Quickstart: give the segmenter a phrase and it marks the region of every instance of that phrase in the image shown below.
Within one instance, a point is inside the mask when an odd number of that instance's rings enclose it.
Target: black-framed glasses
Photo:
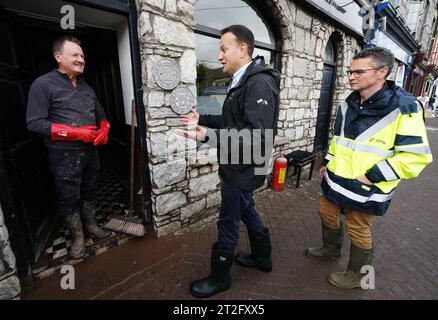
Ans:
[[[377,68],[362,69],[352,70],[348,70],[347,73],[348,76],[361,76],[367,72],[367,71],[374,70],[378,70],[383,68],[385,67],[379,67]]]

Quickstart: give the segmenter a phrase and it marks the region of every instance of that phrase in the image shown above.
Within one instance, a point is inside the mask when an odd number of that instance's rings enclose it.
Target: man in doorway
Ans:
[[[345,227],[351,239],[350,258],[346,272],[331,273],[327,280],[336,287],[348,289],[360,287],[362,277],[361,270],[364,265],[372,266],[373,250],[371,223],[375,216],[382,216],[387,210],[399,180],[417,177],[427,164],[432,161],[432,155],[429,147],[424,120],[424,110],[416,98],[403,89],[386,81],[394,65],[394,56],[387,48],[375,47],[364,50],[353,57],[349,72],[349,81],[353,91],[341,105],[337,112],[333,138],[320,171],[323,194],[319,201],[318,211],[322,225],[323,246],[306,249],[306,255],[312,258],[323,260],[338,258],[341,254],[343,238],[343,226],[339,218],[339,212],[345,214]]]
[[[43,135],[48,151],[50,169],[54,176],[58,199],[57,213],[64,217],[71,236],[71,246],[69,252],[72,258],[78,259],[84,256],[85,252],[83,229],[83,224],[90,233],[98,238],[105,238],[112,232],[98,228],[95,218],[96,202],[95,198],[98,187],[99,161],[98,152],[95,146],[107,144],[110,125],[106,118],[104,110],[99,102],[93,89],[79,76],[83,74],[85,62],[81,44],[77,38],[70,36],[62,36],[54,41],[52,51],[59,67],[37,78],[30,87],[27,110],[27,124],[28,130]]]
[[[217,141],[213,145],[218,148],[219,172],[221,180],[221,207],[217,224],[218,232],[218,240],[213,244],[211,252],[211,274],[206,278],[191,282],[190,287],[191,294],[197,297],[207,297],[230,288],[231,284],[230,271],[239,237],[240,219],[246,223],[252,254],[240,253],[235,256],[235,262],[241,266],[256,268],[268,273],[272,270],[271,255],[271,244],[269,231],[262,222],[255,208],[252,192],[264,184],[266,174],[257,174],[258,165],[252,159],[249,163],[242,160],[243,147],[252,147],[253,152],[257,145],[262,149],[269,144],[271,149],[267,148],[265,163],[269,163],[276,127],[279,98],[279,73],[265,66],[262,58],[252,59],[254,47],[254,36],[249,29],[241,25],[233,25],[222,30],[221,34],[219,55],[218,59],[223,66],[223,72],[232,75],[228,88],[228,92],[222,108],[222,115],[200,115],[195,111],[181,118],[183,124],[195,126],[196,130],[190,131],[179,130],[180,135],[199,141]],[[250,133],[245,137],[244,133],[238,143],[238,160],[235,164],[225,161],[236,155],[228,143],[229,132],[234,132],[238,135],[245,132]],[[260,139],[255,138],[257,130],[262,133]]]

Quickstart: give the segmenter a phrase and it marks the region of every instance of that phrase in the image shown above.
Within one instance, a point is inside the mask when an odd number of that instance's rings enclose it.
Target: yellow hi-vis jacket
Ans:
[[[394,194],[395,189],[401,179],[416,178],[428,163],[432,162],[432,155],[429,147],[424,120],[424,111],[422,105],[410,93],[399,87],[388,84],[361,104],[358,93],[354,92],[342,103],[337,112],[333,138],[323,164],[327,169],[321,184],[322,190],[327,198],[341,207],[369,213],[376,215],[383,215],[386,211]],[[362,183],[355,178],[363,174],[374,184],[370,186]]]

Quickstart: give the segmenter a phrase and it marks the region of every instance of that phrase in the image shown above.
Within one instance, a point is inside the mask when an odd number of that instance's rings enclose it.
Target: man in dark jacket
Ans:
[[[54,176],[58,197],[58,213],[64,217],[72,239],[70,250],[71,257],[75,259],[81,258],[85,253],[81,213],[85,227],[90,233],[99,238],[103,238],[109,236],[111,232],[98,228],[95,218],[95,196],[97,192],[98,184],[99,158],[95,146],[107,143],[110,125],[93,89],[79,76],[83,73],[85,63],[84,56],[79,40],[70,36],[62,36],[53,43],[53,54],[58,64],[58,68],[37,78],[30,88],[27,110],[27,126],[30,131],[43,135],[48,151],[50,169]]]
[[[211,274],[206,278],[191,282],[190,291],[195,297],[207,297],[231,288],[230,270],[235,249],[238,243],[240,220],[243,220],[247,227],[251,248],[251,254],[239,253],[234,258],[237,264],[246,267],[252,267],[267,272],[272,271],[271,254],[271,244],[269,231],[262,222],[254,206],[253,191],[263,185],[266,177],[266,169],[270,161],[276,128],[279,97],[279,72],[266,68],[262,59],[251,59],[254,47],[254,37],[250,30],[240,25],[234,25],[221,30],[220,51],[218,59],[222,64],[224,73],[233,74],[228,86],[228,93],[223,105],[222,115],[200,115],[195,111],[181,118],[184,124],[195,125],[196,131],[178,131],[183,136],[200,141],[205,141],[218,148],[219,174],[222,182],[221,191],[222,198],[219,219],[217,223],[218,233],[218,241],[212,246],[211,265]]]

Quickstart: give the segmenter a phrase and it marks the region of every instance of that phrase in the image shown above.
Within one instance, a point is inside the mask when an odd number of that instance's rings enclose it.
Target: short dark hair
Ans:
[[[387,78],[390,74],[394,66],[395,60],[393,53],[389,50],[385,48],[381,47],[373,47],[365,49],[358,53],[354,55],[353,60],[368,58],[371,58],[373,61],[373,67],[375,68],[388,67],[388,72],[386,76]]]
[[[80,46],[81,46],[81,41],[77,38],[73,36],[69,35],[64,35],[62,36],[57,38],[54,42],[52,46],[52,51],[53,55],[55,52],[62,52],[63,46],[66,41],[74,42],[75,43]]]
[[[238,42],[247,44],[248,48],[248,53],[252,58],[252,56],[254,49],[255,42],[253,33],[246,27],[242,25],[232,25],[230,26],[225,28],[221,31],[221,35],[223,35],[228,32],[230,32],[234,35],[236,36]]]

